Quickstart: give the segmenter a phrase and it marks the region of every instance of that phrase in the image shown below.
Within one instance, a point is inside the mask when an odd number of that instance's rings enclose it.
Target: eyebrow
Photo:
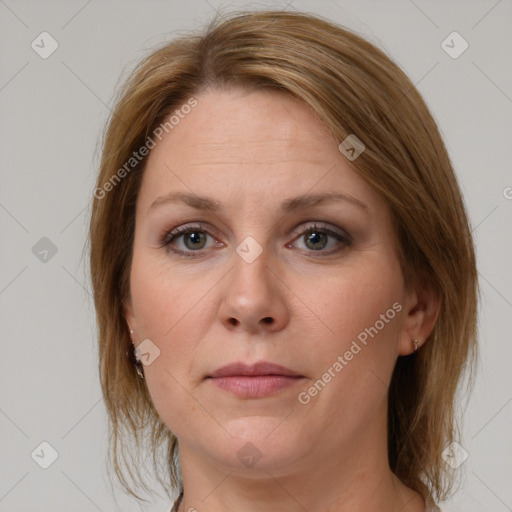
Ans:
[[[288,214],[298,210],[323,204],[330,202],[341,201],[345,201],[353,204],[367,211],[369,210],[368,206],[357,198],[347,194],[336,192],[324,192],[326,193],[306,194],[287,199],[282,202],[280,210],[284,214]],[[147,214],[154,209],[163,205],[182,203],[198,210],[216,212],[222,210],[222,204],[210,197],[193,194],[188,194],[180,192],[171,192],[171,193],[158,197],[148,208]]]

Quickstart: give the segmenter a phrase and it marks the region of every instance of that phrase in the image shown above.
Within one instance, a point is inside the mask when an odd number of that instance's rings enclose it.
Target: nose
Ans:
[[[289,322],[289,309],[286,302],[286,294],[288,289],[279,273],[277,265],[270,261],[264,250],[254,261],[249,262],[240,257],[238,253],[234,253],[233,260],[233,266],[224,283],[222,302],[219,309],[220,319],[227,330],[240,330],[254,334],[278,331],[284,328]]]

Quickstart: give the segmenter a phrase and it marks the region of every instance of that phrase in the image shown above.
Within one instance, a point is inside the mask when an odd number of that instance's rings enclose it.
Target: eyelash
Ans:
[[[178,227],[171,231],[165,231],[160,239],[159,247],[163,247],[179,255],[189,258],[200,258],[205,256],[202,253],[203,249],[196,251],[185,251],[174,248],[173,249],[171,243],[185,234],[200,232],[205,233],[213,238],[215,238],[205,226],[201,224],[196,225],[187,225]],[[313,223],[300,230],[294,241],[310,232],[322,233],[335,238],[339,242],[346,247],[350,247],[352,243],[351,236],[347,233],[343,235],[332,230],[324,226]],[[317,252],[329,255],[340,251],[341,249],[330,250],[326,251],[322,250],[316,251],[311,250],[307,252]]]

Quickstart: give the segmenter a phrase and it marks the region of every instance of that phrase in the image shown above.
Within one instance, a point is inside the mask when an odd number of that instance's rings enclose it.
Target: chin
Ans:
[[[239,473],[256,476],[268,476],[268,472],[276,471],[293,463],[304,454],[299,453],[300,447],[307,446],[306,440],[299,438],[298,429],[294,432],[291,425],[284,427],[282,418],[259,416],[250,416],[229,421],[225,427],[232,437],[224,436],[216,442],[212,440],[209,447],[210,455],[220,463]],[[212,445],[216,448],[212,454]]]

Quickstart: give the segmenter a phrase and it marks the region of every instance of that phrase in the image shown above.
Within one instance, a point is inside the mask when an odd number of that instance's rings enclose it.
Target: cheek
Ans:
[[[131,275],[131,283],[132,299],[140,340],[148,338],[158,347],[159,355],[150,365],[144,367],[144,377],[154,406],[165,424],[177,435],[186,435],[187,428],[200,428],[200,424],[192,425],[197,421],[205,421],[198,403],[191,398],[189,377],[193,371],[196,360],[197,341],[204,334],[197,329],[205,323],[197,320],[202,311],[197,299],[206,294],[208,287],[201,279],[186,279],[171,269],[162,270],[148,259],[134,257]]]
[[[201,340],[205,338],[214,313],[212,301],[205,300],[218,280],[208,275],[186,275],[179,272],[171,265],[162,264],[162,257],[158,263],[143,253],[140,255],[134,254],[131,275],[131,285],[132,299],[138,330],[138,340],[149,339],[158,347],[159,355],[150,365],[144,368],[145,377],[150,393],[160,415],[164,417],[170,405],[178,414],[190,412],[195,407],[189,393],[184,389],[189,389],[197,381],[192,379],[199,371]]]
[[[369,254],[362,264],[346,267],[333,279],[326,281],[323,287],[324,293],[315,295],[315,310],[320,312],[319,316],[326,327],[313,345],[308,347],[309,356],[315,367],[315,378],[321,380],[316,387],[319,391],[316,405],[336,404],[340,411],[372,409],[385,395],[396,360],[401,321],[402,279],[400,267],[395,259]],[[316,393],[315,389],[311,389],[312,395]]]
[[[321,304],[321,318],[335,334],[324,329],[328,334],[315,339],[314,347],[308,342],[307,348],[313,369],[312,374],[297,398],[300,404],[299,409],[305,421],[316,424],[311,429],[321,429],[325,438],[353,439],[375,420],[377,412],[384,410],[388,387],[396,360],[400,317],[400,274],[393,279],[388,270],[387,278],[368,272],[365,279],[356,279],[348,274],[329,286],[327,295]]]
[[[388,338],[387,334],[392,331],[396,334],[398,311],[403,293],[401,272],[397,264],[392,260],[387,263],[376,258],[373,264],[369,261],[363,264],[346,268],[335,277],[326,282],[322,294],[317,294],[317,307],[321,317],[331,333],[346,341],[354,339],[359,335],[377,324],[377,329],[381,338]],[[399,304],[393,308],[394,303]]]
[[[135,254],[132,265],[131,276],[131,286],[132,298],[137,324],[141,333],[146,337],[162,343],[166,340],[170,342],[177,337],[177,333],[184,330],[191,322],[202,325],[197,319],[202,310],[201,302],[206,296],[214,283],[213,279],[207,275],[188,275],[169,264],[160,256],[154,259],[141,251],[140,255]]]

